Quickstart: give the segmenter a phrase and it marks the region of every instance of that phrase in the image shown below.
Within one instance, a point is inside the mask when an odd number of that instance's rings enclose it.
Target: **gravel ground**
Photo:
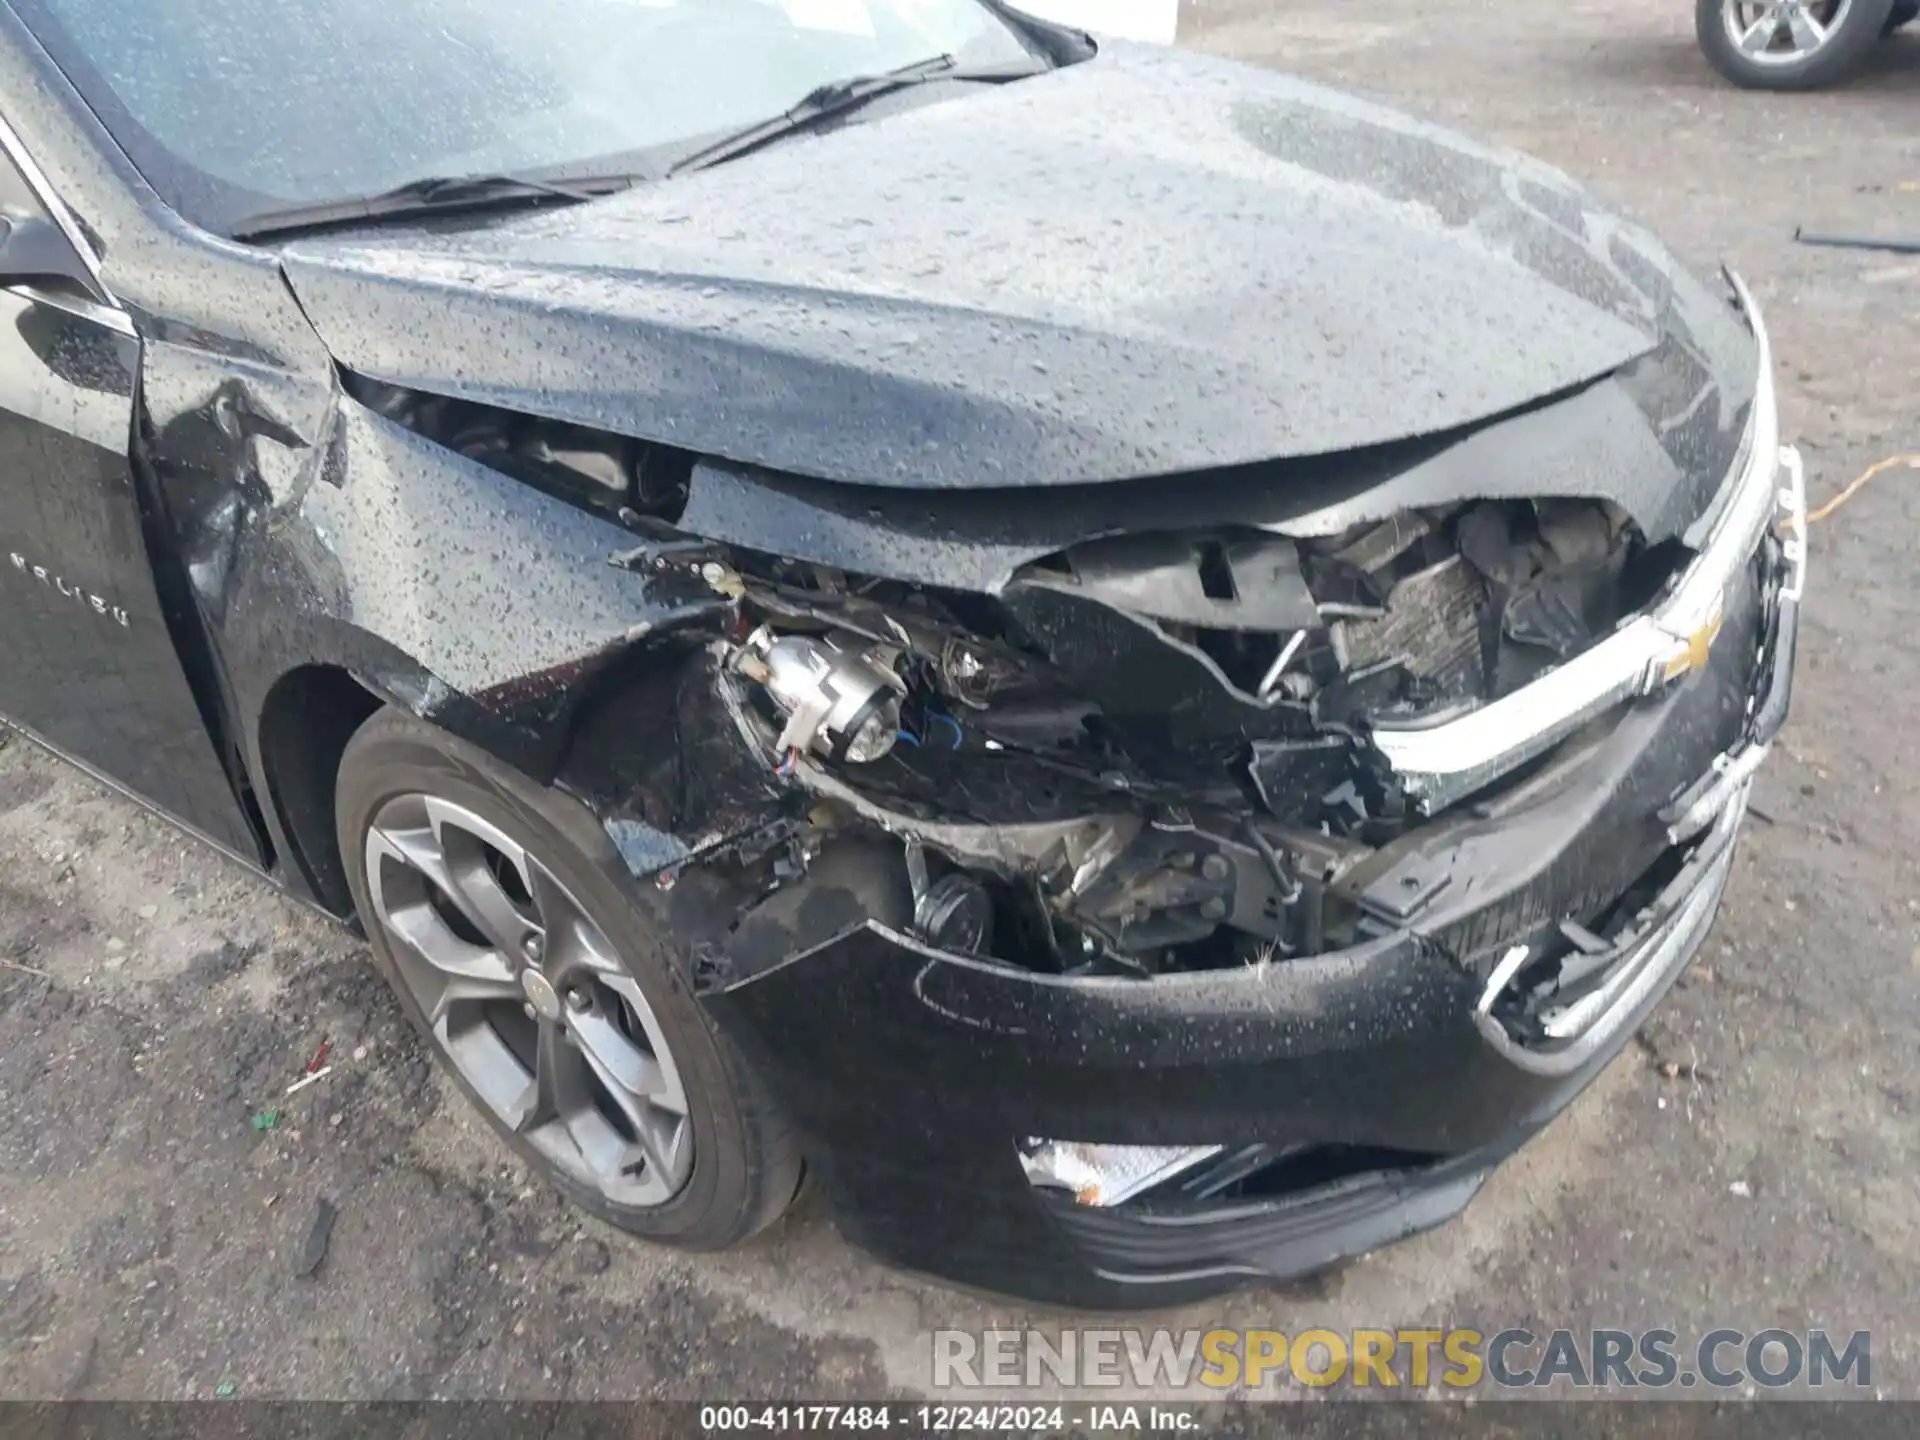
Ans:
[[[412,1397],[724,1397],[913,1394],[930,1382],[930,1328],[1063,1323],[885,1271],[846,1247],[815,1200],[743,1251],[683,1258],[581,1223],[504,1155],[440,1082],[352,938],[17,739],[0,749],[0,1395]],[[1913,554],[1920,472],[1893,471],[1819,526],[1795,718],[1762,782],[1724,915],[1695,968],[1640,1039],[1569,1114],[1493,1181],[1461,1221],[1309,1285],[1244,1294],[1153,1322],[1279,1327],[1439,1324],[1872,1329],[1879,1388],[1918,1394],[1920,1095],[1920,813],[1907,707],[1920,697]],[[1794,247],[1793,227],[1920,229],[1920,92],[1920,35],[1893,41],[1845,91],[1801,97],[1748,96],[1720,85],[1696,52],[1682,0],[1567,0],[1547,7],[1468,0],[1209,0],[1185,13],[1181,42],[1357,88],[1559,164],[1644,217],[1702,267],[1725,258],[1753,281],[1782,354],[1786,431],[1805,443],[1813,494],[1823,498],[1880,457],[1920,449],[1920,259]],[[293,1274],[319,1196],[340,1207],[319,1279]],[[291,1099],[280,1094],[325,1037],[334,1073]],[[272,1106],[281,1120],[259,1132],[250,1117]]]

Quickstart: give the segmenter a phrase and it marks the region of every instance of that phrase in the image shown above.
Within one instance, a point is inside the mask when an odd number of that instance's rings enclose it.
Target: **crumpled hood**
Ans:
[[[962,488],[1103,481],[1326,453],[1454,430],[1609,373],[1704,327],[1722,352],[1741,342],[1735,317],[1640,230],[1607,213],[1559,174],[1318,86],[1180,52],[1115,44],[1079,66],[782,144],[731,164],[593,203],[455,233],[389,232],[298,240],[282,252],[291,287],[339,362],[374,379],[565,419],[795,474],[893,487]]]

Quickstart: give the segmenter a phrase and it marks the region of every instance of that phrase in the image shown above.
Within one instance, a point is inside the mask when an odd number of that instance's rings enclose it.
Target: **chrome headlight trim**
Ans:
[[[1783,464],[1797,478],[1799,455],[1781,446],[1770,340],[1756,302],[1738,275],[1727,275],[1756,339],[1757,374],[1746,445],[1714,508],[1717,513],[1710,535],[1694,559],[1650,610],[1631,618],[1605,640],[1523,688],[1456,719],[1424,728],[1375,727],[1370,739],[1418,810],[1432,814],[1538,755],[1592,719],[1628,699],[1655,691],[1701,664],[1719,627],[1726,593],[1752,555],[1779,507],[1788,509],[1804,535],[1804,491],[1797,482],[1782,489],[1775,481]],[[1795,563],[1804,568],[1804,543]]]

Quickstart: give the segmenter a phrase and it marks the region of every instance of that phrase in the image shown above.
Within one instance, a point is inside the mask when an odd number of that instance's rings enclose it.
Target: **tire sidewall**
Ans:
[[[634,901],[631,883],[610,842],[584,807],[527,779],[449,734],[400,712],[386,711],[368,721],[343,754],[335,799],[341,855],[374,958],[410,1019],[461,1091],[516,1154],[589,1212],[629,1232],[695,1249],[725,1245],[751,1232],[764,1202],[756,1118],[765,1108],[743,1063],[716,1033],[651,923]],[[500,1119],[442,1052],[421,1009],[401,979],[368,896],[364,836],[384,803],[406,792],[432,794],[472,810],[539,857],[575,895],[602,929],[662,1025],[686,1092],[695,1148],[689,1181],[672,1199],[657,1207],[621,1206],[561,1170]],[[774,1184],[786,1184],[785,1203],[797,1178],[773,1176]]]

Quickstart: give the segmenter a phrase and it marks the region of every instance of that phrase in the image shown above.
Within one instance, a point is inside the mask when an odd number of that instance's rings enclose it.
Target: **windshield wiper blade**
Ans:
[[[625,174],[554,179],[504,174],[425,177],[373,195],[309,203],[263,212],[245,219],[227,232],[235,239],[252,240],[285,233],[393,217],[556,201],[579,203],[632,185],[640,176]]]
[[[785,111],[724,136],[678,159],[665,170],[666,177],[719,164],[822,120],[843,114],[883,95],[931,81],[1005,82],[1038,74],[1047,67],[1031,63],[962,68],[954,55],[944,54],[881,73],[848,77],[819,85]]]

